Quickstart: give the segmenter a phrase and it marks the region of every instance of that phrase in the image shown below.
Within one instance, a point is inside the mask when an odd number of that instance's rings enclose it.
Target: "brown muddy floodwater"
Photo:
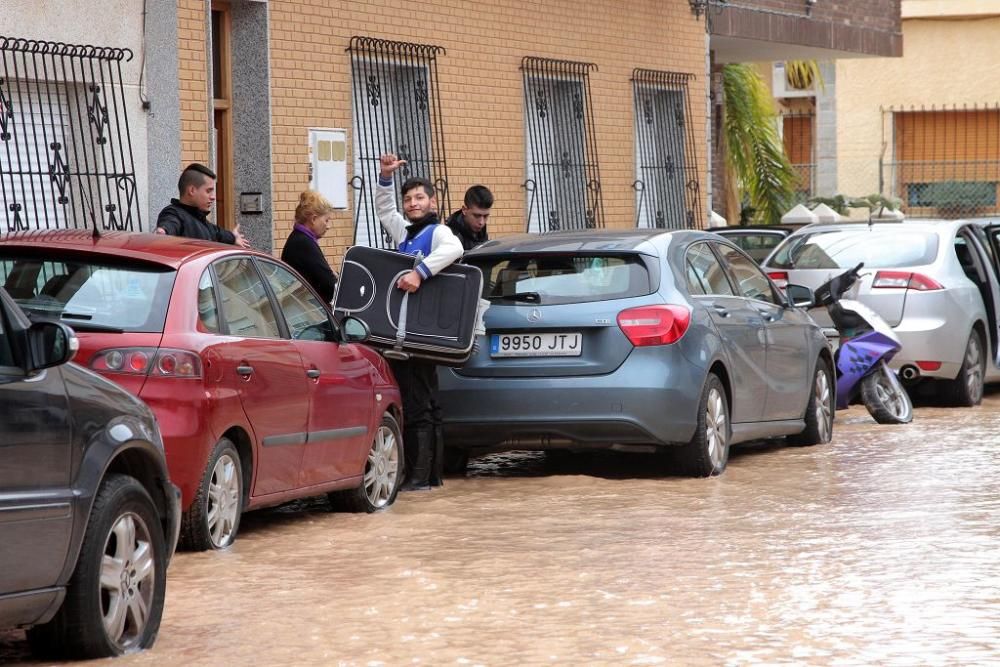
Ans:
[[[735,449],[724,476],[699,480],[676,477],[653,457],[602,454],[550,459],[532,452],[498,455],[475,461],[467,478],[450,478],[442,490],[403,494],[389,511],[370,517],[331,513],[322,500],[246,515],[238,541],[228,552],[177,555],[170,568],[164,620],[155,649],[110,663],[116,665],[497,665],[520,664],[728,665],[749,664],[869,665],[1000,665],[1000,393],[994,392],[976,409],[918,408],[911,426],[877,426],[860,406],[838,414],[834,443],[809,449],[766,443]],[[0,633],[0,660],[30,661],[21,632]]]

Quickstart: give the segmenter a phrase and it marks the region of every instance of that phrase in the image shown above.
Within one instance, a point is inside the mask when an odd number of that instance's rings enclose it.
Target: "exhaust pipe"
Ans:
[[[917,379],[920,377],[920,370],[916,367],[911,365],[907,365],[902,368],[900,372],[900,376],[905,380],[909,381]]]

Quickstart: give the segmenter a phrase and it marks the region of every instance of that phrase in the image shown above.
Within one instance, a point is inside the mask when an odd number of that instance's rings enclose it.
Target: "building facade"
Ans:
[[[704,28],[683,0],[631,2],[627,14],[613,3],[595,1],[536,3],[513,0],[488,3],[425,1],[357,3],[322,0],[272,0],[268,2],[179,0],[178,31],[181,90],[182,161],[212,162],[218,169],[223,194],[218,215],[225,225],[238,223],[256,246],[279,252],[292,224],[299,192],[310,187],[323,191],[338,209],[333,228],[322,241],[329,256],[336,261],[350,244],[387,245],[371,207],[378,155],[394,151],[408,160],[408,174],[433,180],[443,214],[460,207],[465,188],[482,182],[496,195],[490,227],[493,234],[585,227],[702,227],[707,208],[706,39]]]
[[[291,227],[298,196],[306,188],[320,189],[337,208],[334,226],[321,243],[335,267],[350,244],[389,245],[373,215],[372,196],[379,153],[393,151],[408,160],[406,175],[426,176],[434,183],[443,215],[460,207],[465,188],[481,182],[495,193],[491,234],[596,227],[704,227],[720,156],[712,150],[712,67],[727,62],[816,56],[895,55],[899,48],[898,2],[763,0],[752,3],[691,0],[637,0],[627,5],[591,0],[464,2],[449,0],[378,0],[364,4],[339,0],[5,0],[0,36],[20,39],[0,43],[6,69],[0,76],[0,118],[8,118],[13,139],[0,140],[6,229],[97,226],[151,230],[158,210],[176,193],[176,177],[183,164],[202,161],[219,173],[217,221],[228,228],[238,224],[254,246],[278,254]],[[42,59],[34,42],[45,42],[52,53]],[[49,87],[63,90],[54,103],[45,95]],[[70,55],[63,44],[84,45]],[[31,84],[36,96],[17,93]]]
[[[839,81],[838,63],[852,63],[860,74],[869,62],[899,58],[902,54],[900,0],[759,0],[755,2],[733,2],[726,0],[691,0],[692,7],[704,16],[710,32],[713,79],[712,94],[712,137],[719,137],[723,115],[723,98],[721,88],[721,67],[731,63],[755,63],[773,89],[786,151],[798,176],[796,187],[798,198],[836,192],[841,161],[838,152],[838,131],[854,119],[839,112],[836,101]],[[820,64],[824,83],[800,91],[786,84],[784,63],[793,60],[813,60]],[[725,191],[724,147],[713,141],[711,164],[715,191]],[[740,212],[726,210],[726,203],[722,197],[713,200],[713,209],[734,222]]]
[[[907,48],[901,58],[836,62],[836,115],[842,119],[836,131],[838,191],[856,196],[879,192],[899,198],[907,215],[923,217],[1000,216],[1000,40],[1000,3],[971,0],[903,0],[901,24]]]

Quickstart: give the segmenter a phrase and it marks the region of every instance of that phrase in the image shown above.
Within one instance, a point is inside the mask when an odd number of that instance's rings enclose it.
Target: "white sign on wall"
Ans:
[[[348,209],[346,158],[346,131],[341,129],[310,128],[309,133],[309,146],[311,169],[310,188],[319,192],[337,209]]]

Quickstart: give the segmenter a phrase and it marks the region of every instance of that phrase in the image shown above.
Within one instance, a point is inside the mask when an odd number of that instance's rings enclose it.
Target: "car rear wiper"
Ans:
[[[69,326],[75,330],[82,331],[86,331],[112,333],[124,333],[124,329],[107,325],[87,322],[79,322],[71,321],[66,323]]]
[[[540,296],[538,292],[522,292],[506,295],[500,295],[490,296],[488,300],[501,300],[524,301],[534,303],[540,303]]]

